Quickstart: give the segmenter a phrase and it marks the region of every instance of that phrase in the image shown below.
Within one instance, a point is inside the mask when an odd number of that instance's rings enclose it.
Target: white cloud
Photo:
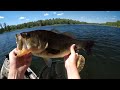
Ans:
[[[105,12],[109,12],[111,11],[107,11]]]
[[[56,14],[56,12],[53,12],[53,14]]]
[[[65,14],[63,13],[58,13],[60,14],[56,14],[59,16]]]
[[[79,18],[83,19],[85,17],[83,16]]]
[[[27,18],[25,17],[19,17],[20,20]]]
[[[3,19],[5,17],[1,16],[0,15],[0,19]]]
[[[81,20],[85,20],[89,19],[89,18],[85,16],[81,16],[80,18]]]
[[[116,17],[118,16],[114,16],[112,17]]]
[[[115,18],[110,18],[113,19],[117,19]]]
[[[50,14],[46,13],[45,12],[44,16],[48,16]]]
[[[25,19],[28,21],[29,21],[29,19]]]

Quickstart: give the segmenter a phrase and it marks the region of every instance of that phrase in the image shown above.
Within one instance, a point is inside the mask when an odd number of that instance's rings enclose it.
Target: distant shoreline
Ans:
[[[68,19],[62,19],[58,18],[54,19],[55,18],[52,19],[40,20],[33,22],[29,22],[16,25],[12,25],[10,26],[5,24],[7,23],[3,23],[3,26],[0,22],[0,33],[8,32],[20,29],[29,28],[30,28],[38,26],[42,26],[53,25],[66,24],[86,24],[86,22],[81,22],[76,20]]]
[[[58,18],[54,19],[55,18],[52,19],[40,20],[33,22],[29,22],[16,25],[10,25],[12,26],[6,25],[6,23],[3,24],[3,26],[0,22],[0,28],[1,26],[0,30],[0,34],[4,33],[5,32],[10,32],[16,30],[30,28],[44,26],[51,26],[66,25],[93,25],[106,26],[120,28],[120,21],[114,22],[99,23],[93,23],[81,22],[76,20],[68,19],[62,19]]]
[[[120,27],[114,26],[105,25],[93,24],[57,24],[53,25],[45,25],[48,26],[54,26],[67,25],[91,25],[100,26],[104,26],[111,27],[120,28]],[[26,28],[18,29],[10,31],[6,31],[2,33],[0,33],[1,34],[8,32],[10,32],[18,30],[27,29],[27,26]],[[30,28],[41,27],[43,26],[41,26],[37,26],[33,27]]]

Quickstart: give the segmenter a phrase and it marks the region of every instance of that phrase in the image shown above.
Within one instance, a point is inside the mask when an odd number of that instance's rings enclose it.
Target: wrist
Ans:
[[[77,69],[77,66],[74,64],[65,64],[65,68],[69,70],[70,69],[75,68],[73,69]]]
[[[68,80],[69,79],[80,79],[80,76],[78,70],[76,66],[68,66],[66,67],[67,73]]]

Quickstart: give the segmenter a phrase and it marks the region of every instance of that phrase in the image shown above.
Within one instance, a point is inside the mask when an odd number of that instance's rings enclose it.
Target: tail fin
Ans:
[[[95,42],[90,40],[86,41],[84,41],[83,46],[83,47],[85,50],[87,54],[88,55],[92,54],[92,51],[91,50]]]

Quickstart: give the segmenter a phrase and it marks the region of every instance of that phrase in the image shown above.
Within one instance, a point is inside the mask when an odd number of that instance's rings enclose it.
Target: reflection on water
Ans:
[[[21,30],[13,31],[14,32],[9,32],[1,34],[0,35],[0,63],[2,63],[3,62],[5,57],[4,56],[9,53],[12,49],[16,47],[15,36],[15,34],[25,31],[28,31],[40,29],[50,30],[54,28],[55,29],[62,31],[60,32],[68,31],[72,32],[78,39],[91,39],[95,41],[96,42],[94,47],[93,48],[93,54],[90,56],[85,56],[86,58],[86,63],[84,68],[81,73],[81,77],[84,78],[99,78],[97,79],[111,78],[115,79],[116,78],[120,78],[120,43],[120,30],[119,28],[104,26],[86,25],[60,25],[58,26],[50,26],[38,27]]]

